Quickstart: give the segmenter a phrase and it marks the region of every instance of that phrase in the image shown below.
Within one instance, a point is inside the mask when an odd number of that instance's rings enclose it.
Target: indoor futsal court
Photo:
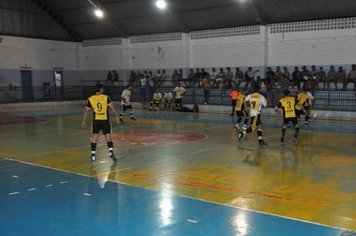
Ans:
[[[237,143],[233,117],[221,114],[135,111],[137,121],[129,121],[125,116],[125,123],[113,126],[114,151],[120,160],[114,162],[109,158],[107,148],[103,139],[97,149],[97,159],[94,163],[89,160],[90,151],[89,144],[90,128],[83,129],[80,125],[83,107],[73,106],[65,109],[47,110],[37,108],[13,110],[1,123],[0,176],[1,211],[0,216],[1,235],[30,235],[35,231],[39,235],[329,235],[341,236],[354,235],[351,230],[356,230],[355,179],[356,123],[319,120],[312,120],[310,127],[301,129],[299,145],[292,144],[292,130],[287,131],[286,146],[279,146],[280,120],[275,117],[264,117],[264,138],[270,145],[263,147],[258,147],[256,133]]]

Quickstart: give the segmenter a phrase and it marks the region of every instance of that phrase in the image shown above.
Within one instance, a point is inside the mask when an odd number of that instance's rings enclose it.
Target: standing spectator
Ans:
[[[176,88],[172,91],[175,93],[175,110],[177,111],[181,111],[182,107],[182,103],[183,95],[184,94],[186,90],[181,86],[181,83],[178,83],[177,87],[174,87]]]
[[[244,80],[244,75],[242,71],[241,71],[239,67],[237,67],[235,73],[235,82],[238,89],[240,87],[240,83]]]
[[[297,84],[297,88],[300,89],[300,85],[299,81],[300,81],[301,74],[298,67],[294,67],[294,71],[292,72],[292,76],[290,82],[290,83],[292,87],[292,90]]]
[[[196,68],[196,73],[195,71],[193,82],[192,80],[193,84],[192,82],[192,87],[196,84],[198,84],[198,87],[201,87],[200,82],[201,82],[202,74],[199,68]]]
[[[147,85],[147,80],[144,74],[140,74],[140,101],[146,101],[147,97],[146,98],[147,89],[148,83]]]
[[[252,69],[252,67],[248,67],[248,69],[245,73],[245,84],[244,89],[246,90],[250,82],[253,81],[254,77],[254,73]]]
[[[348,82],[349,83],[353,83],[354,85],[354,89],[356,92],[356,64],[352,64],[351,68],[352,66],[352,68],[348,74],[348,77],[346,82],[344,86],[345,90],[346,90]]]
[[[187,77],[187,78],[184,79],[183,82],[186,86],[191,87],[194,79],[194,70],[192,69],[190,69],[190,71]]]
[[[327,87],[328,91],[330,87],[330,82],[334,82],[335,86],[335,88],[337,88],[336,79],[336,73],[334,69],[334,68],[333,64],[331,67],[330,65],[330,69],[327,74]]]
[[[324,83],[323,84],[323,90],[327,89],[326,88],[326,73],[323,69],[323,67],[321,67],[319,68],[318,77],[318,82]]]
[[[235,112],[236,103],[237,99],[240,94],[238,89],[236,89],[238,88],[234,86],[231,92],[230,93],[231,103],[232,107],[232,111],[230,115],[231,116],[233,117]]]
[[[209,98],[209,88],[210,90],[209,74],[207,73],[203,73],[203,77],[202,84],[204,96],[204,104],[208,104]]]
[[[305,86],[305,81],[309,79],[310,73],[306,66],[302,66],[302,69],[301,76],[300,80],[298,84],[300,85],[300,82],[303,82],[303,89]]]
[[[178,82],[182,82],[183,80],[183,70],[181,69],[179,69],[179,71],[177,75],[178,79],[177,83]]]
[[[154,75],[153,78],[153,84],[154,88],[159,87],[160,82],[161,78],[162,75],[161,70],[158,69]]]
[[[280,83],[281,85],[282,72],[279,65],[278,67],[277,65],[275,75],[275,83],[279,88]]]
[[[136,72],[132,70],[130,74],[129,83],[131,86],[134,86],[135,82],[136,84],[137,78],[138,77],[136,73]]]
[[[287,67],[283,67],[283,71],[281,75],[281,82],[282,90],[288,90],[289,88],[290,74]]]
[[[177,86],[178,80],[178,72],[179,71],[175,70],[174,71],[171,78],[172,86],[175,87]]]

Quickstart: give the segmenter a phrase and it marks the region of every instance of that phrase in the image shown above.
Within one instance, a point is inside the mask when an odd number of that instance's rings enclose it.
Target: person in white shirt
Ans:
[[[172,99],[173,101],[173,96],[171,92],[167,91],[166,93],[165,91],[164,98],[164,108],[166,109],[168,109],[166,108],[171,109]]]
[[[250,111],[250,121],[251,127],[250,127],[245,130],[239,132],[238,135],[238,140],[241,141],[241,140],[246,134],[251,132],[257,129],[258,141],[259,145],[267,145],[267,142],[264,141],[262,135],[262,126],[261,115],[261,111],[263,107],[267,107],[267,102],[265,98],[261,93],[260,95],[260,88],[257,84],[255,87],[254,85],[254,93],[253,93],[249,95],[245,98],[245,108],[247,103],[248,105],[249,103]]]
[[[136,119],[133,115],[132,106],[130,102],[131,96],[131,91],[132,87],[131,85],[127,85],[125,90],[122,92],[121,99],[122,99],[121,102],[122,107],[120,115],[120,122],[124,122],[123,119],[124,113],[127,109],[129,112],[131,121],[132,120],[136,120]]]
[[[181,86],[181,83],[178,83],[177,87],[172,91],[175,93],[175,110],[180,111],[182,108],[182,104],[183,94],[184,94],[186,90]]]
[[[153,95],[153,99],[150,103],[150,108],[151,112],[153,109],[153,105],[155,105],[155,111],[158,111],[159,109],[159,105],[161,102],[162,98],[162,94],[157,90],[156,91]]]

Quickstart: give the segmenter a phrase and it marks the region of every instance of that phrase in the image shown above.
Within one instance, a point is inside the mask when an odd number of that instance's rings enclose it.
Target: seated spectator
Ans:
[[[201,87],[200,82],[201,84],[202,74],[199,68],[196,68],[196,72],[195,72],[193,81],[192,82],[192,86],[191,84],[192,88],[195,84],[198,84],[198,87]]]
[[[334,70],[334,66],[330,66],[330,69],[327,74],[327,90],[331,89],[330,88],[330,82],[334,82],[335,86],[335,88],[337,88],[336,81],[336,71]]]
[[[195,74],[193,69],[190,69],[190,71],[188,75],[184,80],[183,78],[183,82],[187,87],[191,87],[192,84],[194,79],[194,74]]]
[[[113,75],[111,71],[108,71],[106,78],[105,85],[109,85],[110,83],[110,86],[113,82]]]
[[[231,88],[232,87],[232,83],[234,75],[233,74],[230,68],[230,67],[225,68],[227,69],[224,80],[223,81],[223,89]]]
[[[336,81],[343,84],[344,86],[346,83],[346,74],[344,70],[342,69],[344,68],[340,66],[337,72],[336,73]],[[346,89],[345,85],[344,87],[343,85],[343,89]],[[337,88],[336,86],[336,90],[340,90]],[[337,87],[337,82],[336,85]]]
[[[235,76],[234,81],[237,88],[241,87],[240,86],[240,84],[244,79],[244,73],[239,69],[241,68],[237,67],[235,72]]]
[[[323,88],[325,91],[326,87],[326,74],[324,70],[323,71],[323,67],[321,67],[319,68],[318,77],[318,83],[321,82],[319,83],[323,83]]]
[[[292,72],[292,76],[290,80],[290,84],[293,89],[297,84],[298,88],[299,89],[300,89],[300,85],[299,83],[301,75],[301,74],[298,67],[294,67],[294,71]]]
[[[130,74],[129,83],[132,87],[136,82],[138,79],[138,77],[135,71],[132,70]]]
[[[270,90],[274,87],[275,74],[271,67],[268,67],[266,73],[266,77],[264,81],[267,89]]]
[[[220,84],[223,80],[224,82],[225,77],[225,73],[223,69],[224,68],[220,68],[220,70],[218,74],[217,75],[217,79],[216,79],[218,84]]]
[[[161,78],[162,74],[160,69],[158,69],[154,75],[152,79],[153,79],[153,84],[155,88],[158,87],[159,87],[159,85]]]
[[[213,87],[218,88],[219,86],[219,82],[217,80],[218,73],[217,73],[215,68],[212,68],[211,74],[210,75],[210,79],[211,87]]]
[[[280,66],[277,66],[276,69],[274,80],[274,82],[277,88],[278,86],[279,88],[279,86],[281,83],[282,72],[281,71]]]
[[[250,82],[252,86],[253,86],[255,74],[260,71],[258,70],[253,71],[252,67],[248,67],[248,69],[245,73],[245,81],[246,81],[244,89],[247,90],[247,88],[249,84]]]
[[[119,82],[119,77],[117,72],[115,71],[117,70],[113,70],[113,82]]]
[[[347,80],[344,86],[345,91],[346,90],[348,82],[349,83],[353,83],[354,85],[354,89],[356,92],[356,64],[352,64],[351,68],[352,66],[352,68],[349,73],[348,76]]]

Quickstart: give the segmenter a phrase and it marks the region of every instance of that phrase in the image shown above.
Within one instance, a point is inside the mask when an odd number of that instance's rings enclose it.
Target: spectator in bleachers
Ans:
[[[321,67],[319,68],[318,77],[318,83],[323,83],[323,88],[325,91],[326,87],[326,73],[323,69],[323,67]]]
[[[167,74],[165,69],[162,69],[162,73],[159,81],[159,86],[163,86],[162,85],[167,79]]]
[[[301,82],[303,82],[303,87],[305,87],[304,85],[304,81],[307,80],[310,75],[310,73],[306,66],[304,66],[306,65],[302,66],[301,77],[298,83],[299,85],[298,90],[300,87]]]
[[[135,71],[132,70],[130,74],[129,83],[132,87],[133,86],[137,80],[138,78],[136,77],[138,77]]]
[[[337,88],[336,81],[336,71],[334,70],[334,66],[332,66],[334,65],[330,66],[330,69],[327,74],[327,88],[329,91],[330,87],[330,82],[333,82],[335,84],[335,88]]]
[[[254,76],[255,72],[253,71],[252,67],[248,67],[248,69],[245,73],[245,77],[244,75],[245,80],[245,84],[244,89],[246,90],[249,84],[249,83],[253,82],[254,78]]]
[[[271,67],[268,67],[266,73],[266,77],[264,81],[267,89],[269,90],[273,88],[274,86],[275,74]]]
[[[235,72],[235,76],[234,80],[235,84],[237,87],[238,88],[240,87],[240,83],[244,80],[244,75],[242,71],[241,71],[239,67],[237,67]]]
[[[183,70],[181,69],[179,69],[178,74],[178,82],[182,82],[183,80]]]
[[[210,73],[210,78],[211,86],[217,88],[219,87],[219,82],[218,84],[217,77],[218,73],[217,73],[215,68],[212,68],[211,75]]]
[[[147,97],[146,95],[147,93],[147,89],[148,83],[147,85],[147,80],[144,74],[140,73],[140,101],[146,101]]]
[[[194,74],[195,74],[193,69],[190,69],[190,73],[188,75],[184,80],[183,78],[183,82],[187,87],[191,87],[194,80]]]
[[[278,67],[277,65],[275,73],[275,83],[276,85],[280,85],[281,82],[282,72],[279,65]]]
[[[227,67],[226,70],[227,70],[225,76],[224,80],[223,81],[223,89],[231,88],[232,84],[233,76],[234,78],[233,72],[232,72],[230,67]]]
[[[310,76],[314,77],[318,77],[318,73],[320,73],[316,70],[316,66],[314,65],[311,66]]]
[[[285,67],[287,66],[283,67],[283,72],[281,74],[281,85],[283,90],[288,90],[289,88],[290,74],[287,67]]]
[[[347,88],[347,84],[349,83],[353,83],[354,85],[354,89],[356,92],[356,64],[352,64],[350,72],[348,73],[348,77],[344,86],[345,90]]]
[[[343,67],[340,66],[337,72],[336,73],[336,90],[340,90],[339,89],[337,86],[337,84],[338,82],[343,84],[343,89],[347,89],[346,88],[344,85],[346,84],[346,74],[344,70],[343,71]]]
[[[196,72],[195,72],[193,81],[192,82],[192,87],[196,84],[199,86],[197,87],[201,87],[200,81],[201,83],[202,74],[199,68],[196,68]]]
[[[160,69],[158,69],[154,75],[152,79],[153,79],[153,85],[156,89],[157,86],[158,88],[161,80],[162,73]]]
[[[209,91],[210,87],[209,74],[203,71],[202,76],[203,76],[202,83],[203,90],[204,96],[204,104],[208,104],[209,98]]]
[[[221,84],[223,80],[224,82],[225,77],[225,73],[223,69],[224,68],[220,68],[219,72],[217,76],[217,79],[216,79],[219,87],[220,86],[220,82]]]
[[[178,72],[179,71],[175,70],[174,71],[171,78],[172,86],[172,87],[176,87],[179,80],[178,77]]]
[[[300,89],[299,81],[301,76],[301,74],[298,67],[294,67],[294,72],[293,70],[290,82],[291,87],[294,88],[297,84],[298,89]]]
[[[111,71],[108,71],[106,78],[106,80],[105,84],[111,84],[113,80],[113,75]]]
[[[117,72],[115,71],[117,70],[113,70],[113,82],[119,82],[119,77]]]

